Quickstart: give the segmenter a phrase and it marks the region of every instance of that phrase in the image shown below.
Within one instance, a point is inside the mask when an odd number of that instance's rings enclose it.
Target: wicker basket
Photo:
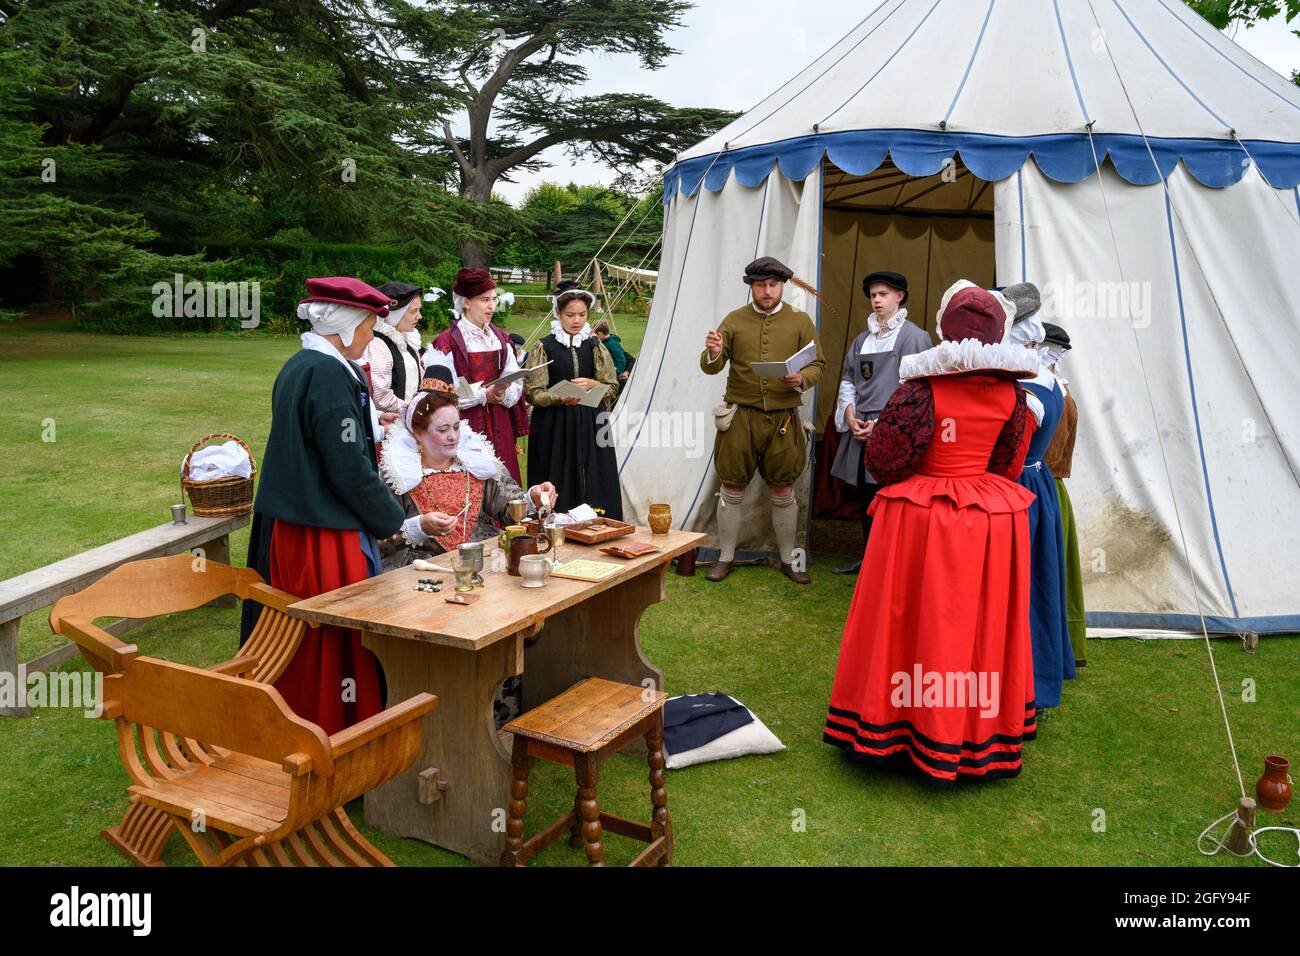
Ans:
[[[208,434],[192,446],[184,461],[181,474],[183,491],[188,493],[193,512],[196,516],[223,517],[245,514],[252,510],[254,481],[256,474],[256,464],[246,443],[231,433]],[[202,445],[212,439],[236,440],[249,455],[252,475],[248,478],[230,476],[204,481],[197,481],[189,479],[189,469],[192,456]]]

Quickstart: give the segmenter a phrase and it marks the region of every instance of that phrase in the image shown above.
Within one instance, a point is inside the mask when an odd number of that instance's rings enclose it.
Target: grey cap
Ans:
[[[1025,282],[1007,286],[1002,290],[1002,294],[1016,306],[1014,321],[1017,323],[1036,314],[1041,309],[1041,296],[1038,288],[1034,283]]]

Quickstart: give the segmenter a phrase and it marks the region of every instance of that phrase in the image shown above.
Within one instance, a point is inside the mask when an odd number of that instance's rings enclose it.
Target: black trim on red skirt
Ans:
[[[888,754],[872,754],[859,751],[850,743],[824,732],[823,741],[842,750],[856,762],[868,763],[878,766],[891,766],[902,763],[938,789],[953,789],[959,780],[981,781],[1012,778],[1020,776],[1021,768],[991,770],[981,774],[962,773],[958,770],[956,778],[950,779],[934,776],[918,765],[914,757],[923,759],[925,755],[917,752],[914,747]]]
[[[913,737],[929,749],[944,753],[959,754],[963,751],[983,751],[995,744],[1018,744],[1024,741],[1024,735],[1010,735],[994,734],[981,743],[964,741],[960,744],[940,743],[916,729],[910,721],[904,720],[895,721],[887,724],[875,724],[866,721],[856,712],[831,706],[827,708],[829,715],[853,721],[860,729],[873,733],[883,734],[902,729],[909,730]],[[1031,709],[1027,706],[1026,713]]]
[[[918,746],[913,738],[905,734],[881,740],[873,738],[862,737],[851,728],[837,725],[828,721],[823,738],[832,737],[834,743],[864,755],[871,751],[881,751],[899,746],[905,747],[915,755],[915,759],[940,772],[960,773],[963,768],[969,770],[981,768],[991,763],[1008,762],[1017,762],[1021,760],[1021,751],[994,750],[979,758],[963,757],[956,760],[945,760],[933,757]],[[866,752],[835,736],[830,731],[834,731],[851,736],[854,744],[867,748]],[[871,756],[889,756],[877,753]]]

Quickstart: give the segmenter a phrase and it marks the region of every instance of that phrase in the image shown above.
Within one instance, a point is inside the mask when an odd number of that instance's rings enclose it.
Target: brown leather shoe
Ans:
[[[793,582],[802,585],[806,585],[811,584],[811,579],[809,575],[804,572],[795,570],[791,564],[780,562],[779,567],[780,572]]]
[[[713,562],[712,566],[706,575],[706,580],[713,582],[721,581],[727,577],[734,569],[734,562],[717,560]]]

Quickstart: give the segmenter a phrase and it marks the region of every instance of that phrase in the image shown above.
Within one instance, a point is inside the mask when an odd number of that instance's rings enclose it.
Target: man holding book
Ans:
[[[810,576],[794,567],[798,509],[792,488],[807,464],[807,442],[799,411],[806,390],[816,386],[826,366],[811,317],[783,302],[784,284],[794,277],[792,270],[774,258],[762,257],[745,268],[744,282],[751,288],[751,302],[727,315],[715,330],[708,332],[699,365],[706,374],[716,375],[729,365],[724,412],[717,416],[719,431],[715,441],[715,467],[722,485],[718,511],[719,557],[706,579],[719,582],[732,572],[742,517],[741,505],[746,490],[756,471],[767,484],[772,523],[780,552],[780,572],[797,583],[810,584]]]

